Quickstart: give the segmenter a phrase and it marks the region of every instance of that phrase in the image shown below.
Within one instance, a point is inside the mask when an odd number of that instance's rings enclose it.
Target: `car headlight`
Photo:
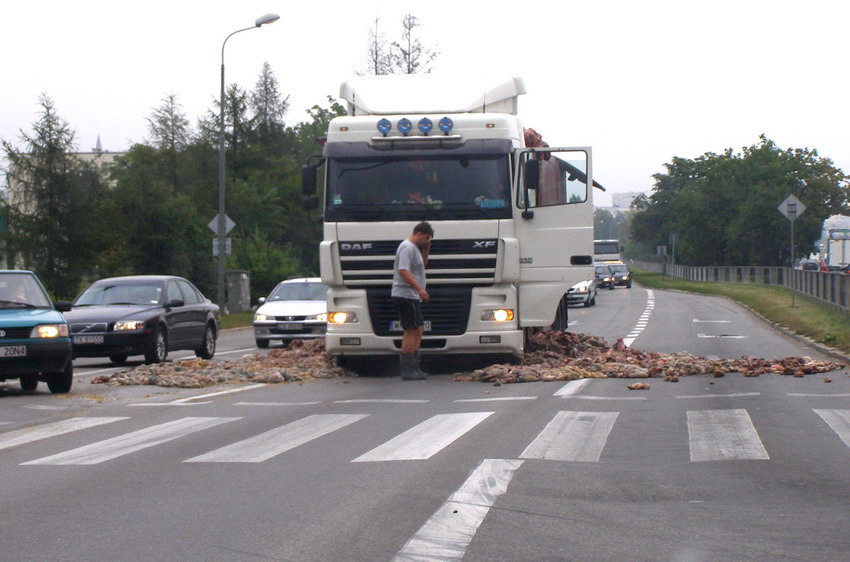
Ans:
[[[481,320],[484,321],[505,322],[512,321],[514,317],[514,311],[511,309],[497,309],[493,310],[484,310],[481,315]]]
[[[269,314],[261,313],[256,313],[254,317],[254,321],[257,322],[262,322],[275,321],[275,316]]]
[[[31,331],[30,338],[48,338],[67,337],[69,336],[69,332],[67,324],[46,324],[37,326]]]
[[[145,321],[139,320],[128,320],[124,321],[118,321],[114,324],[113,331],[127,331],[140,330],[145,327]]]
[[[349,324],[358,322],[356,314],[351,312],[341,311],[335,311],[327,313],[326,318],[328,323],[333,324]]]
[[[327,313],[322,313],[320,314],[307,316],[304,320],[310,321],[327,322],[328,317]]]

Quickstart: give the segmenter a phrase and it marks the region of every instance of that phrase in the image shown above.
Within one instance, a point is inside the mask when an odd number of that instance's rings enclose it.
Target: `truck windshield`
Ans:
[[[325,220],[348,221],[501,218],[511,217],[509,159],[506,154],[469,155],[430,155],[424,156],[399,157],[391,156],[329,159],[326,195]]]

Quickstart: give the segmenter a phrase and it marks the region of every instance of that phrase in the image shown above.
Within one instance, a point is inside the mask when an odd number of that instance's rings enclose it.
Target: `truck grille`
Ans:
[[[425,336],[436,335],[460,335],[466,332],[471,300],[472,287],[467,286],[463,287],[445,286],[432,287],[428,285],[427,290],[430,296],[429,301],[422,304],[423,315],[426,322],[430,322],[431,330],[425,332]],[[374,333],[379,336],[401,336],[401,331],[391,331],[391,323],[399,319],[398,312],[395,305],[390,296],[391,287],[367,289],[367,297],[370,315]]]
[[[465,285],[489,285],[495,283],[498,249],[497,239],[476,240],[472,239],[454,239],[452,240],[433,240],[426,275],[430,285],[443,285],[461,283]],[[388,286],[392,284],[393,265],[399,240],[383,240],[367,242],[339,242],[340,258],[343,281],[346,286],[366,287],[371,286]]]

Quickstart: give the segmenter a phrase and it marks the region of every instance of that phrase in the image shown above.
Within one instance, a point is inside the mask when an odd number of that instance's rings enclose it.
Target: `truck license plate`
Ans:
[[[391,321],[390,326],[390,331],[397,332],[404,332],[401,326],[401,322],[398,320],[394,320],[396,321]],[[425,321],[424,326],[424,331],[428,332],[431,331],[431,321]]]
[[[27,355],[26,346],[2,346],[0,349],[0,357],[22,357]]]

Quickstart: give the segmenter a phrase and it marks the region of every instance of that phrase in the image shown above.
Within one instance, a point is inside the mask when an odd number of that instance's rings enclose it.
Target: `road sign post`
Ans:
[[[795,261],[794,248],[794,223],[797,217],[803,213],[806,208],[804,204],[791,193],[779,206],[778,209],[790,222],[790,263],[792,279],[794,275],[794,265]],[[792,307],[795,307],[795,291],[792,285],[791,289],[792,301]]]

